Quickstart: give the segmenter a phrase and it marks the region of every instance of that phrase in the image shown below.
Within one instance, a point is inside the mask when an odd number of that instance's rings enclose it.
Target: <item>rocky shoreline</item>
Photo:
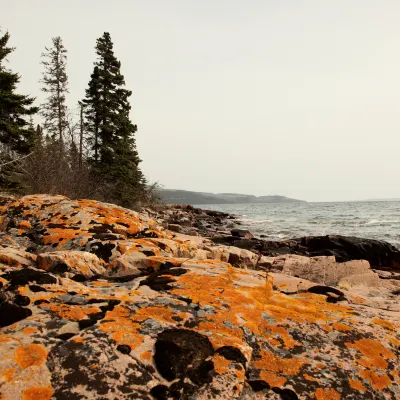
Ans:
[[[400,377],[398,371],[400,353],[399,252],[386,243],[334,236],[297,239],[285,242],[266,242],[252,237],[251,233],[241,229],[233,215],[183,206],[173,206],[136,212],[109,204],[88,200],[73,201],[61,196],[40,196],[1,200],[0,214],[0,400],[101,399],[304,399],[329,400],[352,399],[394,399],[400,397]]]
[[[400,250],[385,241],[337,235],[313,236],[276,241],[267,240],[255,237],[251,232],[241,228],[241,223],[235,215],[218,211],[205,210],[188,205],[165,205],[156,210],[146,210],[149,216],[156,219],[163,227],[172,231],[189,235],[198,235],[211,239],[214,243],[246,249],[263,256],[275,257],[286,254],[295,254],[309,257],[326,256],[334,256],[338,262],[343,262],[355,260],[367,260],[375,269],[390,270],[400,272]]]

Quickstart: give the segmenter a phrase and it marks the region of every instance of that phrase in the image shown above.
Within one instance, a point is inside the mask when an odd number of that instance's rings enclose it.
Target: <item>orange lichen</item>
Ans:
[[[84,343],[84,339],[82,337],[78,336],[71,339],[76,343]]]
[[[349,299],[352,299],[350,300],[358,304],[362,304],[366,303],[366,300],[363,298],[357,296],[353,296]]]
[[[2,334],[0,334],[0,343],[10,342],[9,341],[13,339],[10,336]]]
[[[50,306],[50,310],[63,319],[74,321],[79,321],[83,319],[88,315],[100,312],[101,310],[97,307],[90,307],[86,308],[79,306],[73,306],[62,304],[53,304]]]
[[[318,382],[318,380],[307,374],[303,374],[304,378],[308,381]]]
[[[15,368],[14,368],[11,367],[6,369],[2,372],[0,372],[0,377],[2,377],[6,382],[10,382],[13,381],[15,373]]]
[[[269,340],[269,344],[272,344],[270,345],[276,346],[280,345],[280,342],[277,340],[273,338],[270,338]]]
[[[31,229],[32,227],[31,223],[29,222],[30,221],[24,220],[20,222],[18,226],[19,228],[24,230],[25,229]]]
[[[333,331],[333,327],[329,325],[322,325],[321,328],[327,332],[331,332]]]
[[[341,395],[335,390],[331,388],[332,389],[326,389],[318,388],[315,393],[315,396],[317,400],[339,400],[341,399]]]
[[[261,371],[260,374],[260,379],[261,379],[265,381],[272,387],[279,387],[283,385],[286,381],[287,380],[283,377],[277,375],[277,374],[267,371]]]
[[[400,374],[399,370],[395,369],[395,370],[390,371],[390,374],[393,378],[394,382],[399,383],[400,383]]]
[[[349,379],[349,383],[351,388],[356,389],[354,390],[366,391],[366,389],[362,383],[362,382],[357,380]]]
[[[293,358],[281,358],[277,356],[270,352],[262,351],[261,354],[261,359],[254,361],[254,366],[259,369],[282,373],[282,374],[287,375],[297,375],[304,363],[304,361],[299,359]]]
[[[0,253],[0,263],[7,265],[11,267],[20,268],[22,267],[21,263],[20,263],[14,258],[6,254],[2,253],[1,255]]]
[[[214,369],[218,374],[222,374],[227,372],[229,370],[229,366],[231,363],[232,362],[223,357],[218,354],[213,357]]]
[[[139,332],[140,326],[140,322],[146,319],[146,317],[140,321],[134,321],[131,317],[131,312],[123,306],[116,306],[114,310],[106,312],[106,322],[102,322],[100,325],[100,329],[105,332],[111,334],[113,339],[118,343],[127,344],[133,349],[143,343],[144,337]]]
[[[353,329],[347,325],[340,322],[337,322],[333,324],[333,328],[337,331],[350,331]]]
[[[379,341],[371,339],[361,339],[352,343],[344,343],[349,348],[354,348],[361,352],[364,357],[357,361],[361,365],[367,368],[372,366],[376,368],[382,369],[386,369],[388,365],[386,359],[395,359],[395,356],[392,351],[383,346]]]
[[[379,374],[369,370],[365,370],[360,372],[360,376],[365,379],[368,380],[374,389],[379,390],[386,388],[392,384],[391,380],[386,374],[382,375]]]
[[[284,345],[283,347],[288,350],[293,348],[298,345],[300,344],[290,336],[288,331],[287,331],[286,327],[282,326],[278,326],[269,324],[264,320],[260,323],[260,327],[264,331],[264,335],[266,333],[270,335],[274,334],[279,336],[282,340]]]
[[[170,308],[162,307],[146,307],[139,309],[135,315],[135,319],[137,315],[140,319],[141,316],[146,317],[146,319],[151,317],[151,318],[164,322],[169,322],[173,323],[175,322],[172,318],[173,314],[171,309]]]
[[[152,352],[150,351],[145,351],[147,352],[142,352],[140,356],[141,359],[143,360],[150,361],[152,358]]]
[[[42,365],[46,362],[47,356],[47,352],[45,348],[41,345],[37,344],[30,344],[25,346],[21,346],[15,349],[15,360],[18,365],[23,369],[33,366],[38,366]]]
[[[390,321],[382,320],[383,319],[374,318],[371,322],[382,326],[390,330],[394,330],[395,328],[395,326]]]
[[[38,328],[32,327],[27,327],[22,330],[23,335],[24,334],[30,334],[37,333],[39,331]]]
[[[108,287],[115,286],[112,283],[99,281],[94,281],[90,283],[92,285],[90,286],[101,287]]]
[[[53,393],[53,389],[49,386],[45,387],[35,386],[27,389],[23,391],[22,396],[22,400],[50,400],[52,397]]]

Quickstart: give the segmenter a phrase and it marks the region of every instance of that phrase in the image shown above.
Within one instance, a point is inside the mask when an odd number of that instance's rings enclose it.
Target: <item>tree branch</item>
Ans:
[[[17,159],[6,162],[7,163],[0,164],[0,168],[2,168],[2,167],[12,163],[18,162],[32,155],[35,152],[32,152],[28,154]]]

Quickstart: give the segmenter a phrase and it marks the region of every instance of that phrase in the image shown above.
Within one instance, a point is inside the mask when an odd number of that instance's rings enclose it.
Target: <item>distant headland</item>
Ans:
[[[158,195],[160,196],[161,200],[168,204],[194,204],[198,205],[203,204],[232,204],[255,203],[282,203],[305,202],[304,200],[299,200],[277,195],[260,196],[232,193],[220,193],[216,194],[212,193],[188,191],[186,190],[164,189],[158,189]]]

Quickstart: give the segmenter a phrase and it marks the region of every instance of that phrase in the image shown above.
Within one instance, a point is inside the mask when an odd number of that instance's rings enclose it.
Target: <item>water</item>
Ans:
[[[227,212],[237,215],[243,226],[257,236],[264,234],[266,239],[277,240],[304,236],[336,234],[361,237],[387,241],[400,248],[400,201],[377,201],[373,202],[298,203],[251,204],[209,205],[199,207]]]

